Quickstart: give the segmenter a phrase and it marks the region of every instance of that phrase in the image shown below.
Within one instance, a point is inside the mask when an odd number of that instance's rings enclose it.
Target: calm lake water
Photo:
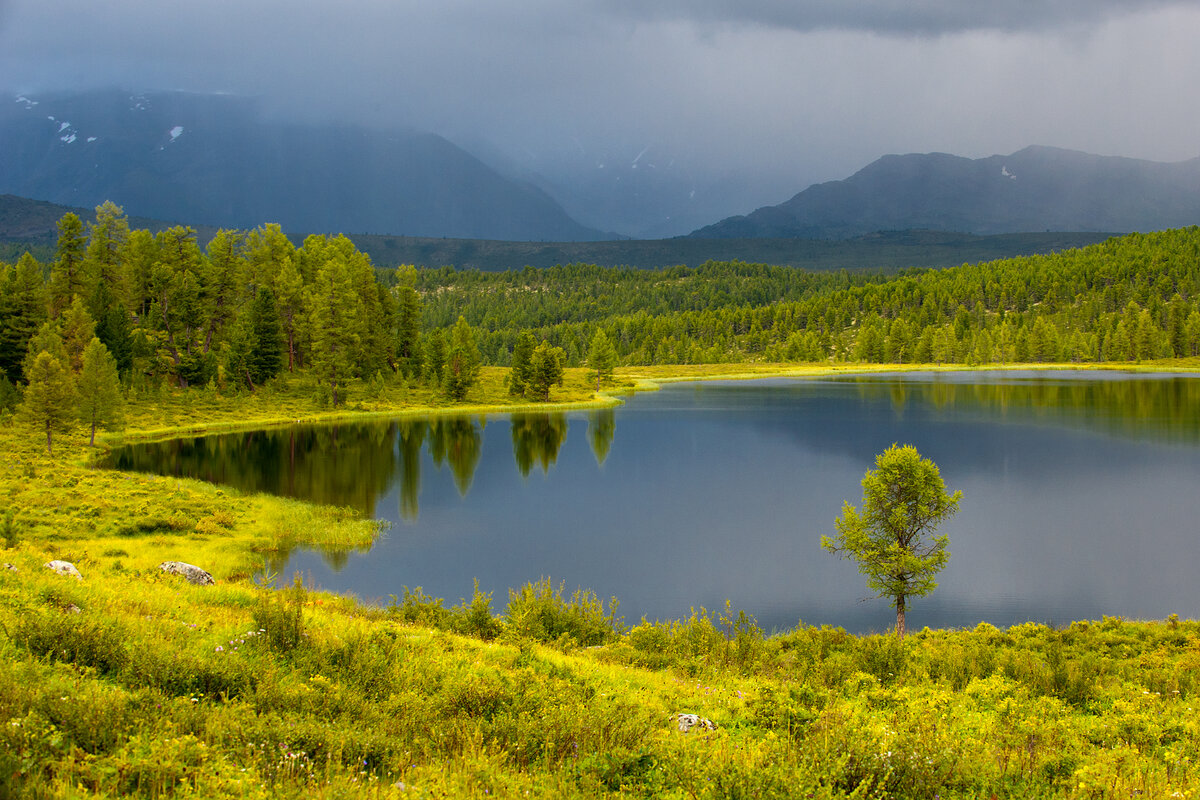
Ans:
[[[862,476],[876,455],[894,442],[911,444],[938,464],[948,489],[964,491],[959,513],[943,525],[952,554],[935,593],[910,603],[909,627],[974,626],[983,619],[1001,627],[1029,620],[1059,624],[1111,614],[1140,619],[1200,614],[1200,379],[1089,373],[958,373],[680,384],[634,397],[616,411],[480,417],[268,431],[137,446],[114,454],[116,467],[193,476],[255,490],[350,506],[393,523],[371,552],[332,556],[298,550],[281,565],[281,575],[299,571],[318,586],[382,603],[408,585],[453,602],[470,595],[475,577],[502,612],[509,589],[543,576],[618,599],[625,620],[685,618],[693,607],[745,609],[769,630],[828,623],[859,632],[885,630],[895,619],[887,600],[871,599],[855,566],[820,549],[820,536],[833,533],[844,500],[860,505]]]

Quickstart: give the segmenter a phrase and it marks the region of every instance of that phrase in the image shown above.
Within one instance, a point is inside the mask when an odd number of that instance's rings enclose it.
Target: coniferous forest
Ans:
[[[192,229],[178,226],[157,233],[131,228],[120,208],[106,202],[86,224],[72,213],[62,216],[54,259],[44,264],[28,254],[0,267],[0,357],[6,405],[11,405],[36,355],[57,337],[77,361],[93,333],[112,355],[124,385],[137,391],[163,384],[253,389],[283,371],[305,370],[330,404],[344,402],[347,381],[398,378],[442,386],[452,398],[465,396],[473,363],[508,367],[523,333],[549,345],[561,366],[583,366],[598,332],[604,332],[620,365],[693,364],[768,361],[896,363],[1122,362],[1197,355],[1200,350],[1200,229],[1123,236],[1084,249],[942,269],[817,272],[733,261],[657,270],[572,265],[491,272],[412,268],[380,270],[344,236],[308,236],[298,248],[273,224],[245,232],[221,230],[202,251]]]

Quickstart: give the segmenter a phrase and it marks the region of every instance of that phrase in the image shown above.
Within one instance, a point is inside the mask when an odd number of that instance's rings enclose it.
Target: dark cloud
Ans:
[[[1200,106],[1185,101],[1188,88],[1200,82],[1200,0],[652,0],[211,0],[184,3],[159,0],[0,0],[0,90],[31,91],[113,85],[136,90],[228,91],[256,96],[284,115],[428,129],[521,168],[568,180],[581,169],[685,167],[700,187],[721,185],[722,215],[784,200],[813,181],[843,178],[884,153],[944,151],[977,158],[1039,144],[1158,160],[1176,160],[1200,155]]]
[[[738,23],[808,32],[824,30],[864,31],[888,35],[944,35],[976,31],[1022,32],[1095,25],[1116,17],[1174,6],[1198,6],[1197,0],[1025,0],[1019,3],[1008,0],[819,0],[657,0],[651,3],[640,0],[604,0],[599,5],[611,12],[648,20],[677,19],[705,23]]]

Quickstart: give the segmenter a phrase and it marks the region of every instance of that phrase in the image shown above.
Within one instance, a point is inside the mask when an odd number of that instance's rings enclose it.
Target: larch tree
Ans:
[[[528,395],[533,399],[545,402],[549,400],[550,389],[554,385],[563,385],[565,353],[561,348],[543,341],[534,350],[530,360],[530,375],[526,390]]]
[[[610,339],[602,329],[597,329],[590,345],[587,360],[591,376],[595,378],[596,384],[596,391],[599,392],[602,381],[612,381],[617,359],[617,353]]]
[[[514,345],[510,363],[509,384],[509,394],[515,397],[523,396],[527,390],[531,376],[531,360],[536,344],[534,337],[529,331],[521,331]]]
[[[915,447],[893,445],[876,457],[876,469],[867,471],[862,481],[863,501],[861,512],[848,502],[844,503],[842,516],[835,521],[837,537],[823,536],[821,542],[824,549],[857,562],[859,571],[867,578],[867,586],[877,592],[876,597],[890,597],[896,612],[896,630],[900,639],[906,634],[906,614],[908,598],[929,595],[936,587],[935,575],[948,563],[948,536],[933,534],[938,525],[956,512],[962,495],[961,490],[948,495],[938,468],[932,461],[921,457]]]
[[[80,419],[90,426],[89,445],[93,445],[97,426],[111,428],[121,423],[122,419],[123,404],[116,362],[106,346],[97,338],[93,338],[83,352],[81,369],[77,381],[78,410]]]
[[[344,401],[346,384],[354,374],[360,340],[357,298],[345,261],[332,257],[318,271],[309,292],[306,304],[310,311],[312,368],[322,386],[328,390],[332,405],[336,407]]]
[[[75,417],[75,388],[69,368],[59,359],[43,351],[34,360],[27,376],[29,382],[18,414],[34,428],[45,432],[48,454],[53,455],[52,442],[53,433],[66,431]]]
[[[451,332],[450,344],[446,356],[444,383],[447,394],[456,401],[461,401],[478,379],[482,359],[474,332],[463,316],[459,317]]]

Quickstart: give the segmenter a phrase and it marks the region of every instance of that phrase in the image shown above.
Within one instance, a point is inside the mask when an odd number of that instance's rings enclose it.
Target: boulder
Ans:
[[[60,560],[53,560],[43,565],[47,568],[61,575],[73,577],[82,581],[82,576],[73,563]]]
[[[215,585],[215,581],[212,575],[206,571],[196,566],[182,562],[174,561],[166,561],[159,565],[160,570],[169,574],[182,575],[190,583],[201,586]]]
[[[718,728],[716,724],[710,720],[691,713],[683,713],[672,715],[671,720],[677,722],[679,731],[684,733],[688,732],[694,728],[707,731],[714,731]]]

